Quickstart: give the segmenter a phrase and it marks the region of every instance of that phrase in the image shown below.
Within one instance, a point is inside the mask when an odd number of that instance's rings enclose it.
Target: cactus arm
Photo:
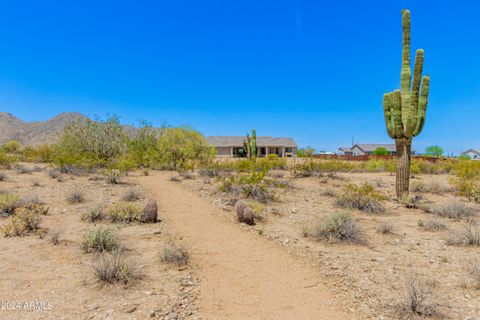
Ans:
[[[393,93],[385,93],[383,97],[384,118],[388,134],[390,138],[394,139],[396,138],[395,134],[395,130],[393,118],[392,113],[392,97]]]
[[[401,94],[400,90],[395,90],[392,95],[392,104],[393,108],[392,111],[392,116],[394,123],[395,131],[395,135],[397,139],[403,138],[404,136],[404,130],[402,122],[402,107]]]
[[[411,137],[414,133],[417,127],[419,120],[418,118],[419,114],[418,106],[419,108],[419,96],[424,57],[424,50],[420,49],[416,51],[416,52],[413,81],[412,84],[410,100],[410,107],[408,111],[407,125],[405,129],[406,136]]]
[[[411,79],[410,56],[410,10],[402,10],[402,26],[403,32],[402,55],[401,84],[402,112],[402,122],[405,129],[408,121],[408,111],[407,111],[410,107],[410,101]]]
[[[419,100],[418,115],[418,119],[416,128],[414,133],[414,137],[420,134],[423,128],[425,122],[426,116],[426,111],[428,102],[429,86],[430,77],[425,75],[422,79],[421,87],[421,92]]]

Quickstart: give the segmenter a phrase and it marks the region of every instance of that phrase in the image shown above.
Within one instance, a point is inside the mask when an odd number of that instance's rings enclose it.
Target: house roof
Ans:
[[[384,148],[391,152],[392,152],[396,151],[396,147],[395,144],[356,144],[350,149],[357,147],[363,151],[366,152],[372,152],[376,150],[378,148]]]
[[[340,150],[344,152],[348,152],[351,151],[352,148],[350,147],[341,147],[337,149]]]
[[[212,145],[216,147],[239,147],[243,146],[244,136],[210,136],[206,138],[208,142]],[[268,136],[257,136],[257,146],[260,147],[297,147],[296,142],[291,138],[276,138]]]
[[[479,155],[480,155],[480,151],[475,149],[470,149],[466,151],[461,154],[473,153]]]

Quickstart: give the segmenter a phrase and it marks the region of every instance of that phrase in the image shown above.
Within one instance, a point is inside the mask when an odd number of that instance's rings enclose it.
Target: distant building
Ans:
[[[337,150],[337,154],[340,155],[351,156],[353,155],[352,150],[352,148],[350,147],[341,147]]]
[[[266,136],[257,136],[257,157],[264,157],[270,154],[275,154],[281,157],[291,157],[297,154],[297,149],[298,147],[295,141],[291,138],[278,138]],[[216,148],[218,157],[247,157],[246,151],[244,148],[244,136],[211,136],[207,137],[207,141]]]
[[[463,156],[468,156],[470,159],[475,160],[480,160],[480,151],[475,149],[470,149],[462,153]]]
[[[367,155],[371,155],[378,148],[385,148],[389,153],[389,155],[396,155],[396,148],[395,144],[355,144],[355,145],[351,147],[351,152],[353,156]]]

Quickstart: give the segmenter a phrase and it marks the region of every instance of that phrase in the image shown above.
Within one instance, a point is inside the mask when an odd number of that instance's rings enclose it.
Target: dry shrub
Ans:
[[[400,298],[400,302],[398,307],[401,319],[414,319],[418,317],[434,317],[438,315],[438,305],[435,298],[432,285],[420,278],[415,274],[408,278],[406,282],[404,291]]]
[[[467,274],[467,277],[471,280],[471,284],[474,288],[479,289],[480,289],[480,261],[477,257],[477,259],[473,259],[466,262],[465,270]]]
[[[61,173],[62,174],[60,170],[56,169],[52,169],[48,171],[48,173],[49,177],[53,179],[57,179],[61,177]]]
[[[85,212],[81,215],[81,219],[82,221],[91,222],[93,223],[94,222],[100,221],[104,219],[104,210],[102,206],[97,206],[93,208],[92,208]]]
[[[19,165],[17,168],[17,172],[20,174],[31,174],[35,171],[33,170],[35,169],[27,167]]]
[[[352,183],[347,183],[344,187],[342,191],[337,195],[336,201],[336,205],[344,208],[353,209],[357,209],[365,212],[371,214],[377,214],[385,212],[385,208],[381,202],[384,198],[381,194],[377,192],[373,186],[367,183],[360,186]]]
[[[436,182],[425,183],[421,181],[417,181],[419,182],[413,182],[410,187],[410,191],[415,192],[422,193],[443,194],[452,191],[448,186],[445,186],[440,184]]]
[[[178,244],[174,241],[170,241],[163,249],[161,256],[161,260],[166,263],[174,264],[180,267],[188,264],[190,260],[190,254],[187,246]]]
[[[124,175],[124,172],[122,170],[114,169],[105,169],[104,171],[104,175],[106,179],[107,183],[112,184],[120,184],[122,176]]]
[[[195,177],[193,173],[185,170],[186,171],[180,171],[178,172],[181,177],[185,179],[191,179],[191,180],[195,179]]]
[[[133,281],[141,278],[142,276],[134,262],[126,257],[124,253],[117,251],[110,254],[106,253],[100,254],[93,266],[94,273],[99,280],[103,282],[112,284],[115,283],[121,283],[125,286],[131,285]]]
[[[445,230],[447,229],[447,225],[440,220],[436,219],[432,219],[434,220],[428,220],[421,225],[422,226],[424,230],[429,231],[435,231],[433,232]]]
[[[81,246],[82,250],[86,253],[93,252],[110,252],[116,250],[120,248],[117,238],[112,229],[97,228],[90,230],[84,235],[83,240]]]
[[[132,202],[140,200],[142,198],[142,194],[138,191],[133,189],[128,189],[130,190],[125,191],[123,195],[122,196],[122,200],[128,202]]]
[[[5,173],[1,172],[0,173],[0,181],[5,181],[7,177],[7,175]]]
[[[0,216],[7,216],[12,215],[17,208],[20,207],[21,203],[20,197],[14,194],[5,192],[0,192]]]
[[[107,209],[106,216],[110,221],[115,222],[127,222],[140,221],[143,213],[143,209],[141,205],[137,203],[123,202],[119,202],[112,205]]]
[[[331,242],[342,241],[356,243],[364,243],[365,241],[364,235],[362,230],[358,226],[356,221],[350,214],[342,212],[333,212],[324,218],[313,232],[313,236],[318,240],[326,240]]]
[[[471,224],[467,226],[462,230],[452,233],[447,241],[447,243],[451,245],[464,246],[476,246],[476,247],[480,246],[480,226],[477,224]]]
[[[58,245],[60,242],[60,237],[63,232],[63,230],[61,229],[53,229],[48,232],[48,240],[51,244],[56,245]]]
[[[80,190],[75,190],[73,191],[67,195],[66,200],[71,204],[76,204],[81,203],[85,201],[84,193]]]
[[[2,232],[5,237],[22,236],[32,232],[37,232],[40,228],[40,218],[39,214],[35,210],[31,210],[27,208],[19,208],[15,210],[15,215],[11,216],[9,221],[2,227]]]
[[[434,208],[433,213],[441,217],[453,219],[465,219],[469,220],[476,214],[476,210],[472,208],[467,206],[458,200],[454,200],[446,204],[438,206]]]
[[[182,181],[180,176],[172,176],[170,179],[170,181],[176,182],[180,182]]]
[[[389,223],[384,221],[379,224],[377,228],[377,232],[383,234],[391,234],[393,231],[393,226]]]

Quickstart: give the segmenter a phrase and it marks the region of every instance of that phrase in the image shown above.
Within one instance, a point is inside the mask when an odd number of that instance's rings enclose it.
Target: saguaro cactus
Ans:
[[[252,155],[254,158],[257,156],[257,152],[256,135],[256,130],[254,129],[252,129],[252,133],[251,148]]]
[[[429,76],[422,76],[424,53],[423,49],[418,49],[416,52],[414,68],[413,81],[411,76],[410,55],[410,10],[402,10],[402,16],[403,38],[402,57],[401,80],[401,89],[388,93],[384,94],[383,101],[384,114],[387,131],[390,137],[395,140],[396,146],[397,163],[396,180],[396,194],[399,199],[408,194],[409,188],[411,149],[412,139],[421,133],[425,122],[430,80]]]
[[[246,153],[247,158],[250,159],[251,159],[252,154],[251,151],[251,139],[248,133],[247,133],[243,143],[244,145],[244,149]]]

